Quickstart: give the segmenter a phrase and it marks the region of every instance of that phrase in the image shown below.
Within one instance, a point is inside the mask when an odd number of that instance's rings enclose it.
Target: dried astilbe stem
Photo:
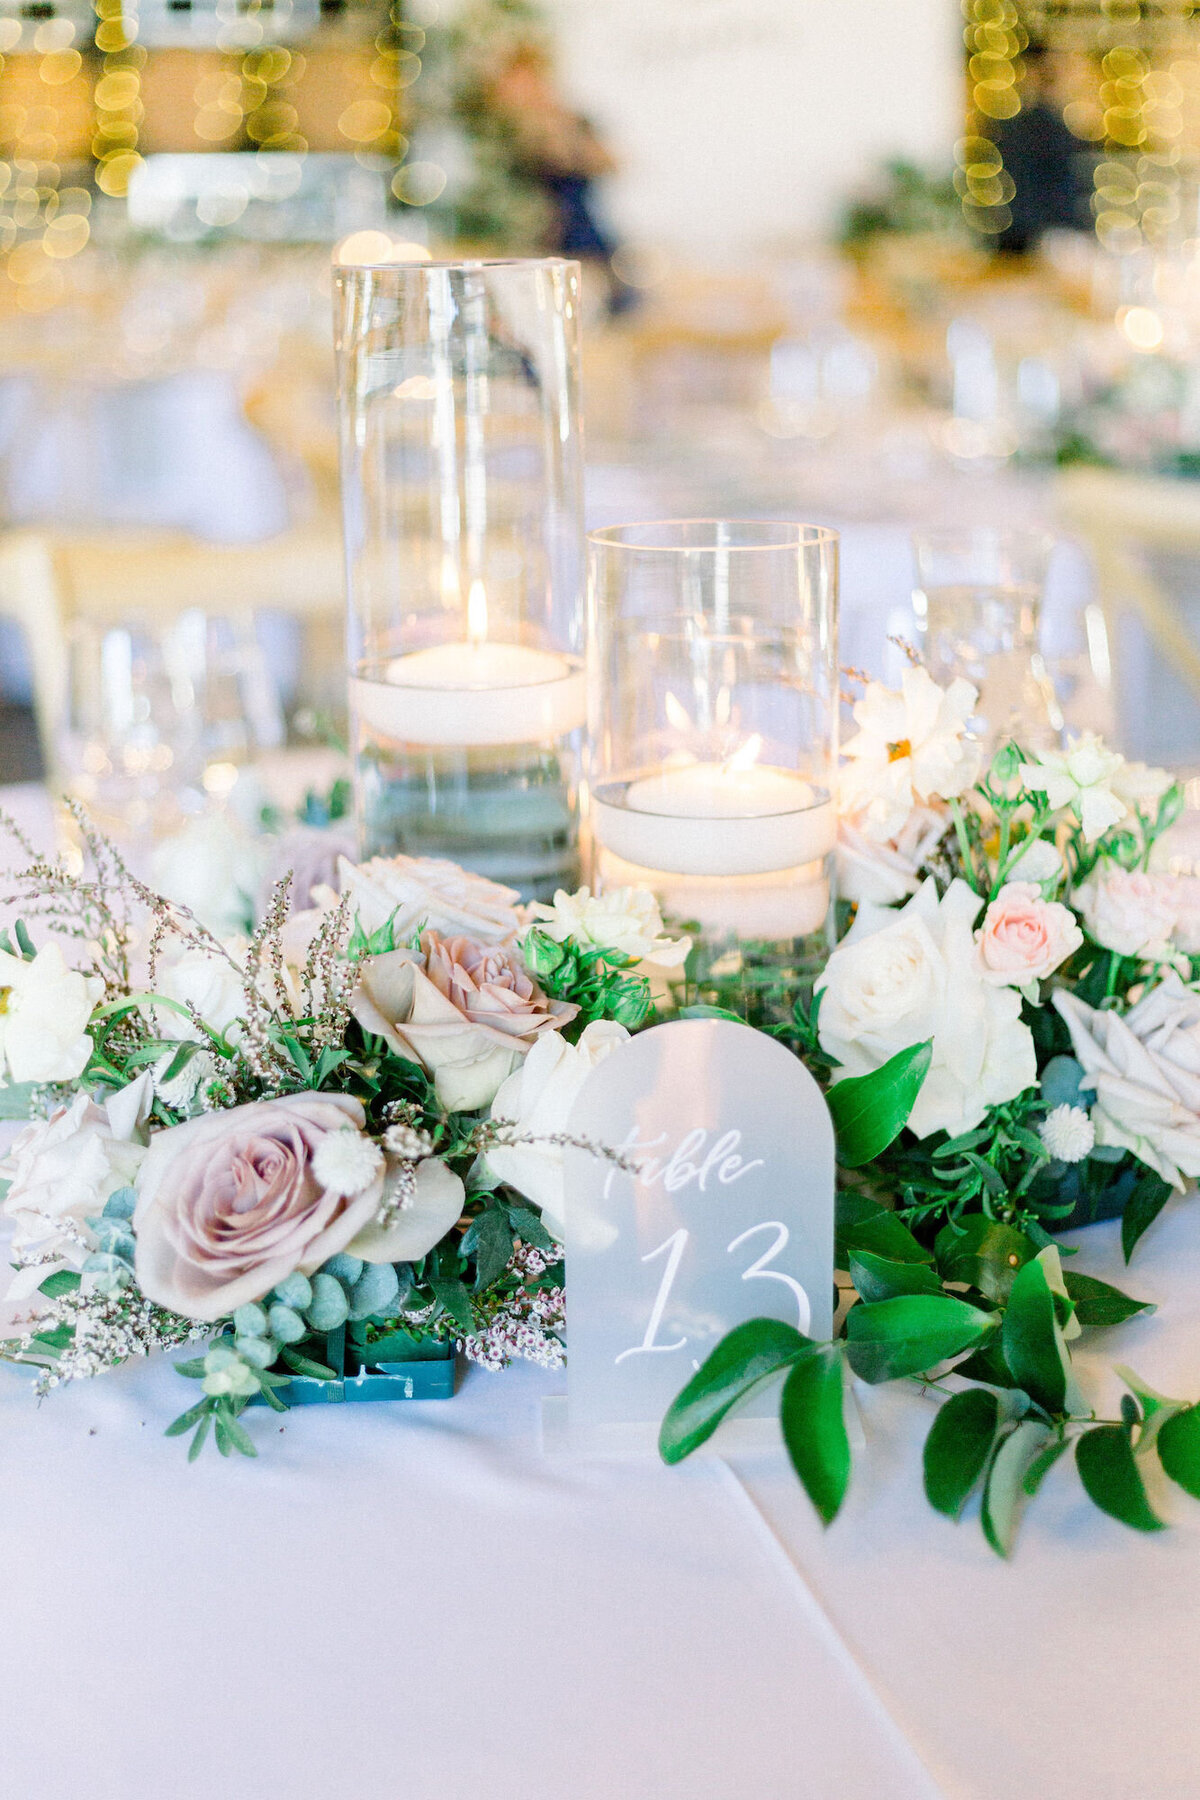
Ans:
[[[896,634],[889,634],[887,641],[900,650],[912,667],[923,667],[923,659],[914,646],[903,636]]]
[[[478,1153],[485,1153],[489,1147],[512,1147],[520,1145],[545,1145],[564,1148],[577,1148],[611,1163],[624,1172],[636,1177],[640,1172],[640,1164],[618,1149],[590,1138],[565,1132],[536,1133],[519,1130],[502,1120],[488,1120],[480,1123],[471,1134],[468,1145]]]

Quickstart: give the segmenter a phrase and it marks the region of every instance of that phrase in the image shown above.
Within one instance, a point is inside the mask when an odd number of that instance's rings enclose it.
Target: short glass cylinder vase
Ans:
[[[351,729],[360,848],[365,856],[400,852],[447,858],[539,899],[578,878],[578,799],[585,718],[582,481],[578,412],[579,268],[575,262],[548,259],[347,267],[335,271],[341,466],[347,565]]]
[[[789,523],[696,520],[613,527],[589,537],[589,798],[593,880],[601,890],[638,883],[653,888],[666,918],[695,936],[682,1000],[730,1006],[757,1024],[779,1018],[821,966],[831,947],[838,711],[837,614],[837,534],[823,528]]]

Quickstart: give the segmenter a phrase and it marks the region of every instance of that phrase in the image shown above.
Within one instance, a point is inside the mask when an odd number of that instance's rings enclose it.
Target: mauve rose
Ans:
[[[440,1102],[449,1110],[468,1111],[488,1105],[542,1032],[561,1028],[575,1016],[577,1007],[549,999],[535,984],[515,951],[484,946],[465,938],[442,939],[435,932],[425,932],[418,952],[403,949],[365,960],[351,1009],[364,1030],[383,1037],[397,1054],[419,1063],[433,1079]]]
[[[365,1124],[362,1106],[348,1095],[305,1092],[212,1113],[155,1134],[139,1174],[134,1226],[137,1241],[136,1272],[143,1293],[160,1305],[190,1318],[213,1321],[262,1296],[294,1270],[309,1275],[346,1246],[376,1216],[384,1176],[350,1199],[324,1190],[312,1174],[312,1155],[327,1133]]]

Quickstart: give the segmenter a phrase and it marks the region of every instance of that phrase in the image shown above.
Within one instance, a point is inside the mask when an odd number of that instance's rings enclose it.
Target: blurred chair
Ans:
[[[1110,648],[1122,748],[1141,758],[1175,763],[1200,762],[1200,483],[1092,469],[1071,469],[1059,477],[1057,497],[1060,520],[1086,543],[1091,555]]]
[[[21,627],[28,649],[38,731],[47,770],[57,767],[56,738],[64,715],[68,692],[68,635],[78,623],[107,629],[139,618],[161,628],[190,610],[248,625],[260,614],[279,613],[299,620],[305,628],[319,628],[336,648],[307,651],[303,660],[309,673],[340,668],[344,578],[341,533],[331,528],[294,531],[254,545],[218,546],[175,535],[144,533],[54,538],[34,532],[12,532],[0,538],[0,614]]]

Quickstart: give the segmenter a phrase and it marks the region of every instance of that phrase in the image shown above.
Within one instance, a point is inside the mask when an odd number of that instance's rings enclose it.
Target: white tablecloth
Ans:
[[[304,1409],[284,1418],[250,1414],[260,1460],[186,1464],[183,1444],[160,1433],[196,1392],[159,1360],[32,1402],[27,1372],[0,1370],[0,1581],[7,1650],[0,1708],[0,1793],[24,1800],[211,1800],[355,1800],[374,1794],[430,1800],[866,1800],[1193,1800],[1200,1788],[1200,1509],[1175,1489],[1161,1498],[1175,1529],[1143,1539],[1093,1510],[1066,1460],[1052,1471],[1007,1565],[987,1550],[974,1518],[957,1527],[930,1512],[920,1492],[920,1446],[933,1406],[917,1392],[855,1388],[867,1434],[843,1516],[823,1534],[779,1451],[699,1460],[670,1472],[653,1461],[587,1465],[544,1456],[539,1401],[564,1380],[523,1367],[495,1377],[470,1371],[455,1401]],[[1087,1361],[1123,1360],[1168,1393],[1200,1395],[1200,1203],[1171,1204],[1123,1274],[1112,1226],[1080,1234],[1087,1268],[1159,1303],[1159,1312],[1096,1341]],[[15,798],[28,817],[37,795]]]

